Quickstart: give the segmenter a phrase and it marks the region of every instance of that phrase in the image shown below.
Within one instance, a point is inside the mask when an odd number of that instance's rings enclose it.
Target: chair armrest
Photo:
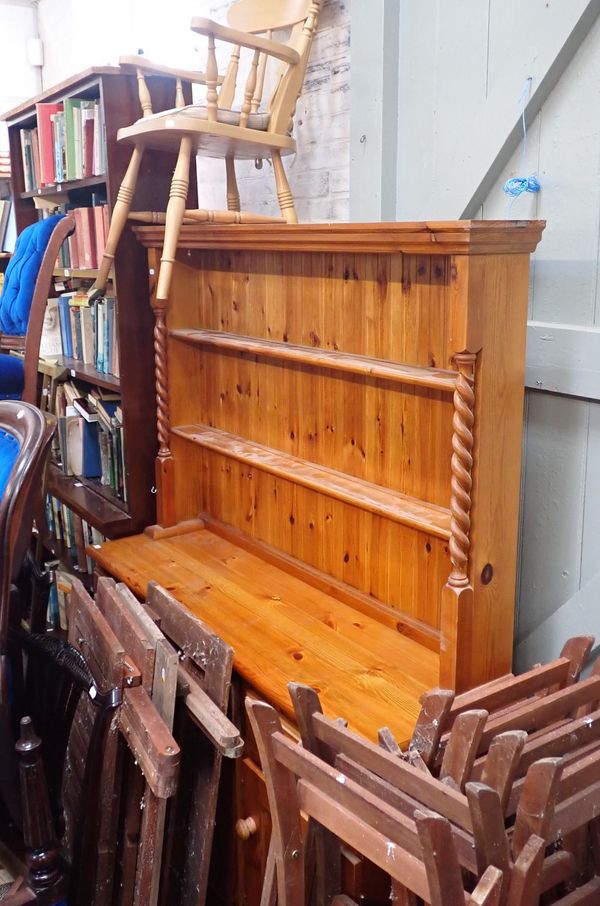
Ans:
[[[301,59],[298,52],[285,44],[258,36],[242,31],[236,30],[203,17],[193,17],[190,28],[196,33],[217,38],[232,44],[260,51],[290,64],[297,65]]]
[[[174,68],[163,64],[156,63],[144,57],[143,56],[125,56],[119,58],[119,64],[122,69],[138,69],[150,75],[163,75],[181,79],[200,84],[206,84],[206,77],[204,73],[199,71]],[[218,85],[223,81],[223,76],[218,76]]]

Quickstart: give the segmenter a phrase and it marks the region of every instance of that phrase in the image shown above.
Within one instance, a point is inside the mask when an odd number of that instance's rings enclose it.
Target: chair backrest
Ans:
[[[296,65],[282,64],[274,76],[274,89],[267,107],[270,114],[269,130],[280,134],[291,131],[295,108],[303,83],[313,38],[316,32],[322,0],[244,0],[240,0],[229,9],[227,17],[229,25],[233,28],[253,34],[262,34],[270,37],[273,31],[291,27],[291,34],[286,44],[297,51],[300,59]],[[251,112],[256,112],[261,105],[269,55],[255,52],[246,87],[251,86]],[[230,107],[234,98],[239,63],[240,51],[238,46],[234,51],[219,94],[219,107]]]
[[[9,620],[9,600],[11,583],[20,569],[31,534],[32,523],[38,503],[41,513],[42,501],[42,477],[53,429],[48,426],[42,413],[33,406],[17,401],[0,401],[0,470],[2,493],[0,500],[0,709],[4,703],[7,692],[4,660],[6,649]]]
[[[29,225],[18,237],[14,253],[6,270],[2,293],[0,297],[0,334],[4,337],[25,337],[25,381],[22,399],[31,403],[35,402],[37,367],[44,314],[56,258],[63,241],[76,229],[73,218],[58,214]]]

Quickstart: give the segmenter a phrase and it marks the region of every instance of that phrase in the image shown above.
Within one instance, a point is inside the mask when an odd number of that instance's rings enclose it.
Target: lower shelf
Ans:
[[[47,492],[58,499],[81,517],[85,519],[107,537],[114,538],[128,534],[131,530],[132,521],[125,504],[96,482],[81,478],[65,475],[57,465],[50,464],[47,475]]]
[[[199,424],[173,427],[172,431],[177,436],[214,452],[237,460],[277,476],[334,498],[445,540],[450,538],[450,510],[406,495],[402,493],[297,457],[232,434],[221,429]]]

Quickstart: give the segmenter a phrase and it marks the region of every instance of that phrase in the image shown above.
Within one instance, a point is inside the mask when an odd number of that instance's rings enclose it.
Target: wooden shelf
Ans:
[[[195,346],[205,346],[213,349],[240,352],[283,361],[291,361],[329,369],[407,384],[445,391],[454,392],[458,372],[419,366],[414,366],[333,350],[296,345],[217,331],[193,329],[180,329],[171,331],[169,336]]]
[[[19,197],[22,199],[63,195],[68,194],[69,191],[83,189],[101,185],[106,185],[106,174],[88,177],[77,180],[67,181],[53,185],[40,188],[33,191],[25,192],[20,193]]]
[[[84,363],[78,360],[64,356],[56,356],[57,366],[67,370],[72,378],[83,380],[87,382],[115,392],[120,392],[120,379],[113,375],[97,371],[92,365]]]
[[[402,745],[410,738],[420,708],[419,699],[423,692],[439,683],[439,655],[337,599],[334,595],[308,586],[304,581],[206,529],[154,540],[144,534],[88,550],[101,567],[144,598],[150,578],[164,586],[235,649],[234,667],[254,691],[276,706],[288,719],[295,720],[287,685],[290,679],[319,689],[325,714],[348,717],[352,729],[374,739],[380,726],[388,725]]]
[[[131,519],[124,502],[120,500],[106,488],[91,480],[65,475],[57,464],[51,463],[47,475],[47,492],[58,499],[76,513],[89,522],[103,534],[109,537],[117,537],[127,534],[130,530]]]
[[[273,449],[216,428],[200,425],[189,425],[172,428],[172,433],[200,446],[255,467],[261,470],[392,520],[446,540],[450,538],[450,510],[406,496],[398,492]]]

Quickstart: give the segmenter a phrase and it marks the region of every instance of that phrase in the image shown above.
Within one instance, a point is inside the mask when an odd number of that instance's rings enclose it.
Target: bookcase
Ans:
[[[117,143],[117,130],[134,122],[140,115],[136,77],[113,67],[93,67],[65,81],[2,115],[7,123],[12,170],[11,182],[17,233],[36,220],[40,214],[34,202],[35,197],[81,207],[91,207],[94,194],[106,200],[109,215],[115,202],[121,181],[129,160],[131,147]],[[153,361],[153,322],[148,300],[147,260],[145,251],[127,229],[122,238],[115,258],[112,279],[118,310],[118,345],[121,353],[118,378],[97,372],[89,365],[64,359],[59,363],[73,379],[121,391],[127,489],[127,504],[98,482],[65,475],[54,463],[49,470],[47,491],[109,538],[115,538],[140,530],[154,520],[154,459],[156,452],[156,433]],[[97,102],[100,114],[98,127],[105,136],[105,155],[94,174],[31,189],[26,178],[22,138],[37,127],[36,104],[57,103],[75,97],[91,103]],[[134,202],[136,208],[157,209],[157,199],[167,199],[174,158],[168,154],[149,151],[145,157]],[[174,106],[176,85],[171,77],[155,77],[147,81],[156,105]],[[88,269],[56,268],[56,279],[79,277],[95,278],[95,271]],[[183,84],[186,102],[191,102],[191,86]],[[195,193],[195,183],[191,183],[190,192]]]

